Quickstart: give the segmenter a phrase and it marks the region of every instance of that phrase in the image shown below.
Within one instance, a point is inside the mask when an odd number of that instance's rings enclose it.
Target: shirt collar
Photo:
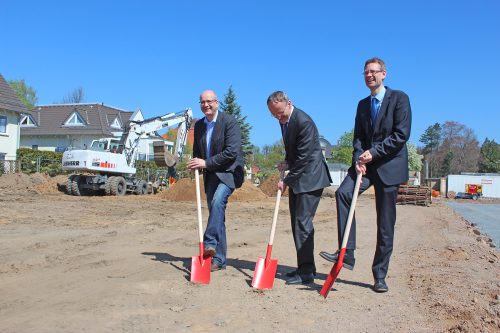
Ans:
[[[211,121],[208,120],[206,116],[204,119],[204,123],[208,125],[209,124],[215,124],[216,121],[218,116],[219,111],[217,111],[217,113],[215,115],[214,119]]]
[[[386,90],[385,86],[382,86],[382,87],[378,93],[374,96],[371,96],[371,98],[375,98],[380,102],[382,101],[385,95],[386,91]]]

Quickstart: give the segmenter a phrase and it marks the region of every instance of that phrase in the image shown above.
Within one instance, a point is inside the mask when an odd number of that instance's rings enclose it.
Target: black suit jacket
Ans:
[[[358,105],[355,123],[354,136],[353,166],[364,150],[369,150],[373,159],[367,166],[368,172],[376,172],[385,185],[394,185],[399,184],[408,180],[408,155],[406,144],[409,138],[411,129],[411,109],[408,96],[403,92],[386,87],[386,92],[380,108],[378,116],[373,128],[370,113],[370,96],[361,100]]]
[[[219,179],[225,184],[232,189],[241,187],[244,179],[243,167],[244,163],[241,145],[242,137],[240,128],[235,118],[231,115],[218,111],[218,114],[211,138],[210,153],[210,157],[207,159],[207,142],[205,117],[196,122],[194,130],[193,156],[199,158],[206,159],[206,167],[204,174],[208,171],[216,174]],[[204,180],[206,185],[207,178],[205,175]]]
[[[284,143],[286,154],[285,158],[289,167],[289,172],[283,182],[292,189],[294,193],[302,193],[309,192],[328,187],[332,181],[327,165],[320,146],[318,130],[313,120],[305,112],[295,107],[289,120]]]

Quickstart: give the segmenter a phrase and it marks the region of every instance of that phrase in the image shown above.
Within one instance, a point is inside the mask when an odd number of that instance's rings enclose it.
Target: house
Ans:
[[[76,103],[70,104],[39,105],[22,117],[20,124],[21,129],[20,138],[20,147],[41,150],[62,152],[69,148],[74,149],[85,149],[91,146],[92,141],[102,138],[115,137],[120,138],[129,120],[140,121],[144,119],[141,109],[133,112],[123,110],[100,103]],[[138,159],[153,160],[154,155],[152,142],[162,138],[143,138],[139,144]]]
[[[19,99],[16,94],[0,73],[0,161],[12,161],[16,160],[16,152],[20,144],[20,132],[19,121],[23,114],[27,112],[27,108]],[[2,163],[0,166],[4,168],[6,166]]]
[[[326,159],[330,158],[331,156],[333,146],[331,145],[329,141],[322,136],[320,134],[319,140],[323,155]]]
[[[348,165],[341,163],[327,163],[328,167],[332,180],[331,186],[332,185],[333,186],[339,187],[342,182],[347,175],[349,167]]]

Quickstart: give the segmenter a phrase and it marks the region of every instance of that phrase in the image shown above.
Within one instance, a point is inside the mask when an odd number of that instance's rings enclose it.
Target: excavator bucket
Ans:
[[[168,151],[164,142],[153,142],[154,156],[154,160],[157,165],[161,167],[171,167],[175,166],[177,162],[175,157]]]

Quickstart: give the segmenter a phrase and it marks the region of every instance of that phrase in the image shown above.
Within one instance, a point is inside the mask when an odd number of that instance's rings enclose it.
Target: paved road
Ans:
[[[493,240],[498,250],[500,243],[500,204],[474,204],[457,201],[448,202],[448,205],[470,222],[476,224],[482,232],[488,234]]]

